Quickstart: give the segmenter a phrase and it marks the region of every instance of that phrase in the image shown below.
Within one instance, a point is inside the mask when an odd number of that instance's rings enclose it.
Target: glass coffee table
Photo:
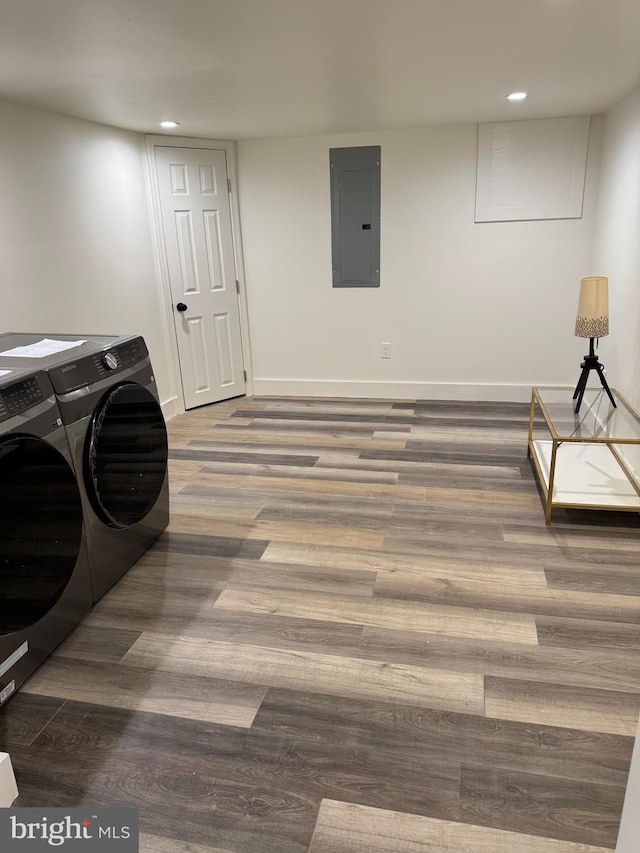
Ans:
[[[544,498],[546,524],[550,525],[552,509],[557,507],[640,512],[640,417],[614,388],[613,393],[618,407],[614,408],[602,388],[587,388],[579,412],[574,414],[573,387],[539,386],[532,389],[528,443],[528,456],[532,458]]]

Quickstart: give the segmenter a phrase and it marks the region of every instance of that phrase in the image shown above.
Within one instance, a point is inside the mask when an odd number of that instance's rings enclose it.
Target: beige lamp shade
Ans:
[[[599,276],[581,277],[579,299],[575,329],[575,336],[589,338],[599,338],[609,334],[608,281],[607,277]]]

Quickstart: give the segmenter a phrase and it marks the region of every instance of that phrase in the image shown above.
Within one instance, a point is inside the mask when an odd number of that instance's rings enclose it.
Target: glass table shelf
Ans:
[[[532,388],[528,444],[528,456],[532,458],[544,498],[546,524],[550,525],[552,508],[559,507],[640,512],[640,418],[619,393],[613,390],[616,407],[612,405],[602,388],[587,388],[579,413],[574,413],[573,388],[540,386]]]

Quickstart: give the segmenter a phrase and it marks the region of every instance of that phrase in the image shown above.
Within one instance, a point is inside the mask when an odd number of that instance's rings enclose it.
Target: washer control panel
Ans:
[[[37,380],[34,376],[1,389],[0,390],[0,419],[16,415],[27,410],[45,398]]]
[[[149,354],[143,338],[136,336],[119,344],[109,345],[68,363],[49,369],[49,374],[56,393],[60,395],[68,393],[93,384],[109,376],[120,373],[144,360]]]
[[[131,366],[142,360],[147,355],[147,351],[144,342],[140,337],[134,340],[115,347],[104,353],[94,354],[93,361],[100,377],[104,376],[115,370],[121,370]]]

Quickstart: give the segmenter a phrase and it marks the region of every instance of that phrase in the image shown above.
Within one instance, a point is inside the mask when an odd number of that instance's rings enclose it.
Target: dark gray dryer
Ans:
[[[8,699],[77,625],[91,608],[89,569],[81,498],[66,438],[51,383],[43,371],[8,369],[0,375],[0,706]]]
[[[78,479],[85,519],[93,601],[97,602],[129,569],[166,528],[169,518],[168,459],[167,434],[148,351],[141,336],[111,336],[8,333],[0,336],[0,369],[12,363],[18,366],[36,361],[45,369],[53,385]],[[68,350],[35,357],[31,355],[6,356],[6,351],[36,345],[44,339],[67,343],[80,340],[85,342]]]

